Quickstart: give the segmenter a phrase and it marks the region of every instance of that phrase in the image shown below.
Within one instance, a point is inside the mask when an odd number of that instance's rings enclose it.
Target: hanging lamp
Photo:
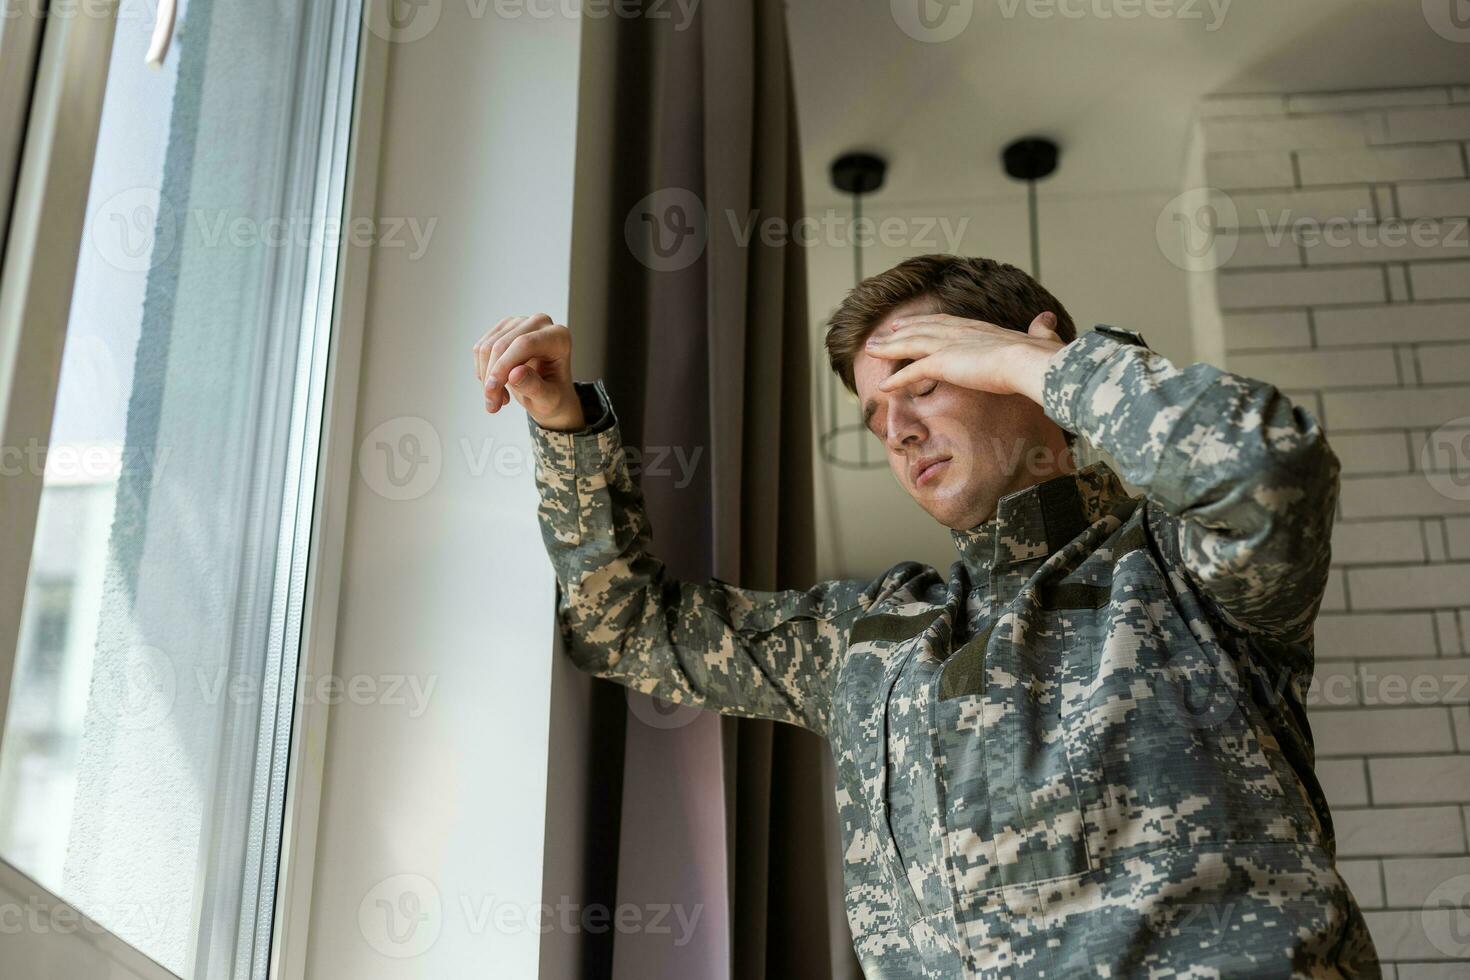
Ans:
[[[1002,160],[1005,171],[1011,178],[1026,182],[1028,194],[1029,235],[1031,255],[1031,276],[1040,281],[1040,249],[1036,182],[1051,175],[1057,168],[1059,157],[1059,148],[1056,143],[1043,137],[1026,137],[1013,142],[1003,150]]]
[[[886,457],[872,452],[868,431],[862,422],[860,405],[847,404],[846,390],[833,372],[824,369],[820,374],[826,384],[822,396],[822,429],[818,444],[823,457],[829,464],[850,469],[874,469],[887,467]],[[848,153],[836,158],[830,166],[831,183],[836,189],[852,196],[854,286],[863,280],[862,243],[856,232],[862,215],[862,197],[882,187],[886,171],[886,160],[868,153]]]
[[[887,466],[886,458],[873,452],[861,416],[861,408],[854,403],[843,406],[845,391],[832,371],[821,371],[826,387],[820,399],[822,404],[822,428],[819,444],[824,459],[831,465],[854,469],[875,469]],[[1027,184],[1031,276],[1040,281],[1040,251],[1037,182],[1051,176],[1058,167],[1060,151],[1057,143],[1044,137],[1032,136],[1013,141],[1003,149],[1002,162],[1006,175]],[[830,167],[831,182],[836,189],[852,196],[853,227],[855,231],[861,218],[863,196],[883,187],[887,161],[874,155],[863,153],[849,153],[835,158]],[[854,285],[863,280],[862,244],[855,233],[853,243]]]

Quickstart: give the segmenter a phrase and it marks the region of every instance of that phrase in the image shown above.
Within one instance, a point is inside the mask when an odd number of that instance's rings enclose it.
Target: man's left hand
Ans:
[[[1035,318],[1025,333],[982,321],[943,314],[921,314],[897,319],[871,334],[864,349],[870,356],[898,360],[910,359],[914,362],[893,373],[878,386],[888,392],[929,378],[967,388],[999,394],[1022,394],[1041,404],[1043,376],[1051,356],[1065,345],[1054,329],[1056,317],[1046,311]]]

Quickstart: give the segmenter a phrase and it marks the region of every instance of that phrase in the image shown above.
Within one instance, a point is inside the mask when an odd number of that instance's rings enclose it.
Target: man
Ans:
[[[474,349],[490,412],[517,398],[531,416],[544,539],[560,582],[559,609],[570,654],[582,669],[670,701],[802,725],[826,737],[836,757],[848,918],[861,964],[869,977],[1206,977],[1379,976],[1361,911],[1335,868],[1335,842],[1302,701],[1313,667],[1313,624],[1325,586],[1340,465],[1315,418],[1269,385],[1199,363],[1180,371],[1131,332],[1102,325],[1079,338],[1064,307],[1025,272],[991,261],[930,254],[859,283],[832,317],[826,342],[833,369],[856,395],[900,485],[951,532],[960,557],[948,573],[903,561],[873,581],[837,580],[779,593],[671,579],[648,550],[649,524],[622,456],[617,422],[602,386],[571,381],[569,331],[543,315],[503,319]],[[1069,443],[1074,433],[1115,459],[1076,469]]]

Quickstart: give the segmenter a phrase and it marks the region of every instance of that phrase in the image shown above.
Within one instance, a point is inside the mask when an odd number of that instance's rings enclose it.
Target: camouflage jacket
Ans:
[[[1360,909],[1336,869],[1331,818],[1313,767],[1313,743],[1302,703],[1313,668],[1313,626],[1327,578],[1340,465],[1315,417],[1269,385],[1200,363],[1179,370],[1132,332],[1102,325],[1066,346],[1046,368],[1043,408],[1050,419],[1108,453],[1119,469],[1100,462],[1002,497],[991,520],[953,535],[959,556],[946,577],[928,565],[901,561],[875,580],[828,580],[803,591],[756,592],[719,581],[675,581],[648,549],[650,529],[602,383],[578,386],[591,424],[576,434],[533,429],[543,535],[559,581],[558,610],[569,654],[581,669],[669,701],[801,725],[827,738],[836,762],[847,914],[858,956],[868,977],[1197,977],[1380,976]]]

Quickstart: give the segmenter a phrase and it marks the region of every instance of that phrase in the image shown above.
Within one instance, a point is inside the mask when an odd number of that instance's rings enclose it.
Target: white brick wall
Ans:
[[[1209,184],[1227,193],[1237,219],[1221,231],[1235,247],[1216,277],[1230,370],[1271,381],[1321,419],[1343,464],[1343,487],[1334,535],[1334,570],[1317,630],[1318,671],[1308,701],[1318,756],[1318,772],[1334,810],[1341,868],[1363,907],[1389,974],[1403,980],[1470,976],[1470,104],[1470,87],[1458,86],[1365,92],[1260,95],[1206,100],[1201,112]]]

